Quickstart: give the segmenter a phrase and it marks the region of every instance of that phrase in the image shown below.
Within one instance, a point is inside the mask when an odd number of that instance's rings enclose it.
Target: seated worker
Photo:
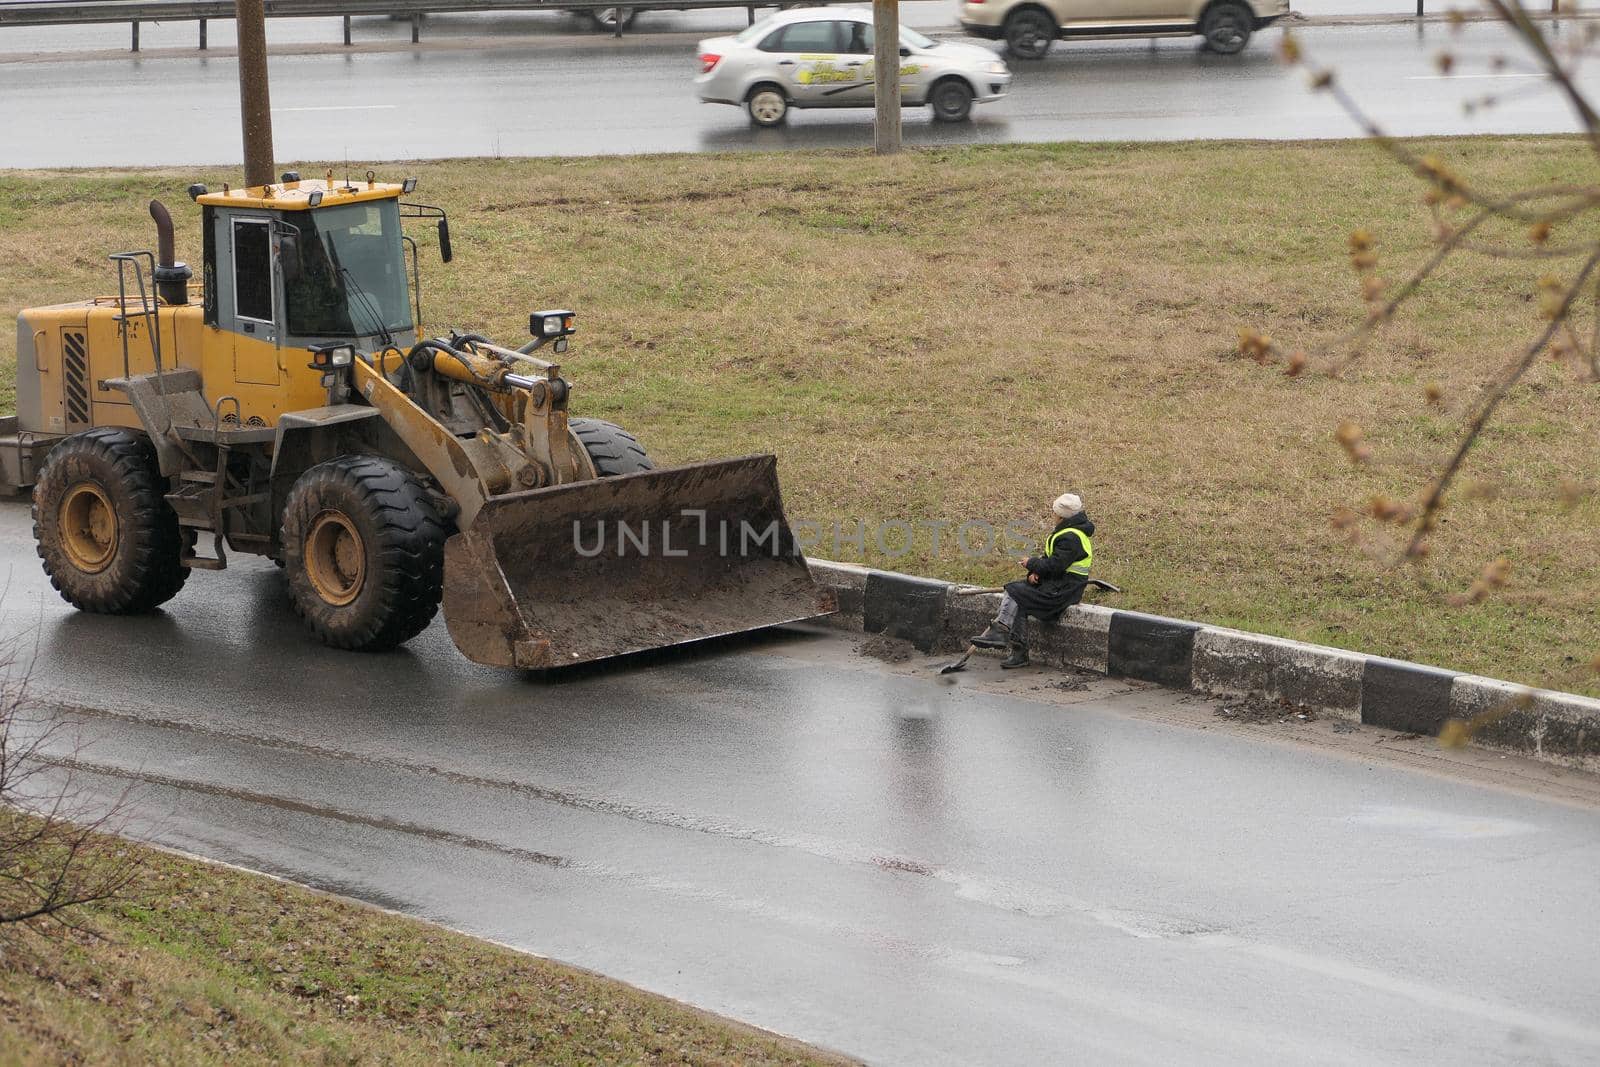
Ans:
[[[1059,522],[1045,540],[1043,554],[1019,561],[1028,571],[1026,579],[1007,583],[997,618],[969,643],[977,647],[997,649],[1009,646],[1010,655],[1001,665],[1007,669],[1026,665],[1029,661],[1025,621],[1029,615],[1042,620],[1055,619],[1068,607],[1079,603],[1086,587],[1093,556],[1092,541],[1095,526],[1083,510],[1080,497],[1066,492],[1055,500],[1052,509]]]

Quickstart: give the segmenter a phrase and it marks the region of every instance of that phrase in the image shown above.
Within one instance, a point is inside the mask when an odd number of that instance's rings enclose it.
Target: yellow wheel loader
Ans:
[[[369,171],[364,181],[304,180],[289,172],[275,185],[217,191],[189,187],[202,212],[201,283],[175,257],[171,215],[156,201],[157,252],[115,253],[118,295],[23,311],[19,316],[17,415],[0,423],[0,469],[12,486],[32,486],[35,537],[45,570],[62,597],[84,611],[146,612],[176,596],[192,569],[222,570],[231,551],[266,555],[285,567],[288,595],[312,632],[329,645],[352,650],[390,649],[423,631],[442,604],[448,630],[461,653],[480,664],[545,669],[814,617],[833,609],[828,594],[813,583],[783,511],[774,458],[768,454],[658,470],[633,436],[609,422],[567,416],[573,385],[540,353],[563,354],[575,329],[573,312],[559,308],[530,315],[531,341],[513,350],[476,334],[425,335],[416,242],[401,232],[407,218],[436,224],[441,259],[451,260],[448,220],[440,208],[407,202],[416,182],[379,183]]]

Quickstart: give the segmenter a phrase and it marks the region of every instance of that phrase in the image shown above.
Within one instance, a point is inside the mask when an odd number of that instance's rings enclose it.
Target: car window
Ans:
[[[760,46],[762,51],[792,53],[835,53],[839,51],[837,29],[838,24],[832,21],[810,21],[790,24],[766,38]]]
[[[768,31],[774,16],[768,16],[751,24],[734,36],[734,40],[742,44],[749,44],[754,41]]]
[[[843,23],[845,46],[843,51],[850,54],[872,54],[874,50],[875,36],[873,27],[870,23],[858,22]],[[901,31],[901,41],[903,46],[921,50],[937,47],[937,42],[908,28],[903,27]]]

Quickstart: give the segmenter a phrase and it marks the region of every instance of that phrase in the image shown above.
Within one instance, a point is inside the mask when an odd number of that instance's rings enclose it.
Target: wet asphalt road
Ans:
[[[277,570],[251,560],[220,575],[196,574],[166,614],[127,620],[72,614],[49,590],[32,555],[24,505],[0,505],[0,556],[10,573],[0,621],[36,649],[35,692],[74,711],[79,782],[107,797],[133,782],[134,828],[165,844],[295,878],[614,975],[649,989],[880,1063],[1593,1063],[1600,1054],[1600,782],[1479,756],[1478,771],[1436,773],[1437,749],[1325,724],[1249,728],[1221,723],[1206,704],[1101,679],[1067,691],[1050,675],[1002,676],[990,661],[952,686],[938,685],[916,661],[893,668],[855,654],[843,635],[800,631],[549,683],[471,666],[453,653],[438,624],[400,654],[356,657],[311,645],[285,606]]]
[[[285,51],[271,59],[276,153],[281,160],[353,160],[870,146],[871,120],[866,111],[801,113],[783,130],[754,130],[737,108],[699,104],[691,91],[696,40],[742,27],[741,12],[655,13],[646,16],[648,31],[616,41],[584,31],[576,20],[555,15],[441,17],[430,21],[421,49],[409,46],[406,26],[379,20],[360,20],[355,51],[340,49],[336,20],[272,22],[273,38]],[[1020,64],[1013,94],[996,104],[979,107],[969,125],[933,124],[923,109],[908,113],[905,138],[911,144],[1102,140],[1345,137],[1357,130],[1333,102],[1306,89],[1302,72],[1285,69],[1274,59],[1279,30],[1265,30],[1241,56],[1218,57],[1199,51],[1192,39],[1062,44],[1042,63]],[[193,23],[145,27],[143,55],[126,54],[126,27],[12,29],[0,35],[0,167],[239,163],[236,65],[228,55],[195,53]],[[1491,25],[1472,25],[1457,39],[1443,24],[1318,27],[1302,34],[1308,49],[1399,134],[1571,131],[1574,123],[1560,100],[1525,70],[1490,71],[1487,57],[1508,47],[1505,33]],[[953,8],[940,3],[911,3],[905,21],[928,28],[953,26]],[[1456,78],[1439,77],[1431,60],[1447,44],[1461,56]],[[1489,92],[1502,97],[1497,107],[1466,117],[1461,102]],[[1588,69],[1584,84],[1600,90],[1600,69]],[[117,107],[117,122],[104,121],[108,101]],[[111,50],[83,54],[83,40]]]

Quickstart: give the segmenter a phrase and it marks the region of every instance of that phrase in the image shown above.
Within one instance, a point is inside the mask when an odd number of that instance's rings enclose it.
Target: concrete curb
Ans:
[[[1031,657],[1044,666],[1078,668],[1199,693],[1238,696],[1253,694],[1367,725],[1436,737],[1449,721],[1488,715],[1475,736],[1476,743],[1571,767],[1600,772],[1600,701],[1548,690],[1533,690],[1504,681],[1274,637],[1089,604],[1069,609],[1055,626],[1032,625]],[[814,578],[837,594],[840,609],[829,621],[838,628],[906,639],[923,652],[956,652],[997,612],[1000,594],[969,594],[949,583],[813,558],[808,561]]]

